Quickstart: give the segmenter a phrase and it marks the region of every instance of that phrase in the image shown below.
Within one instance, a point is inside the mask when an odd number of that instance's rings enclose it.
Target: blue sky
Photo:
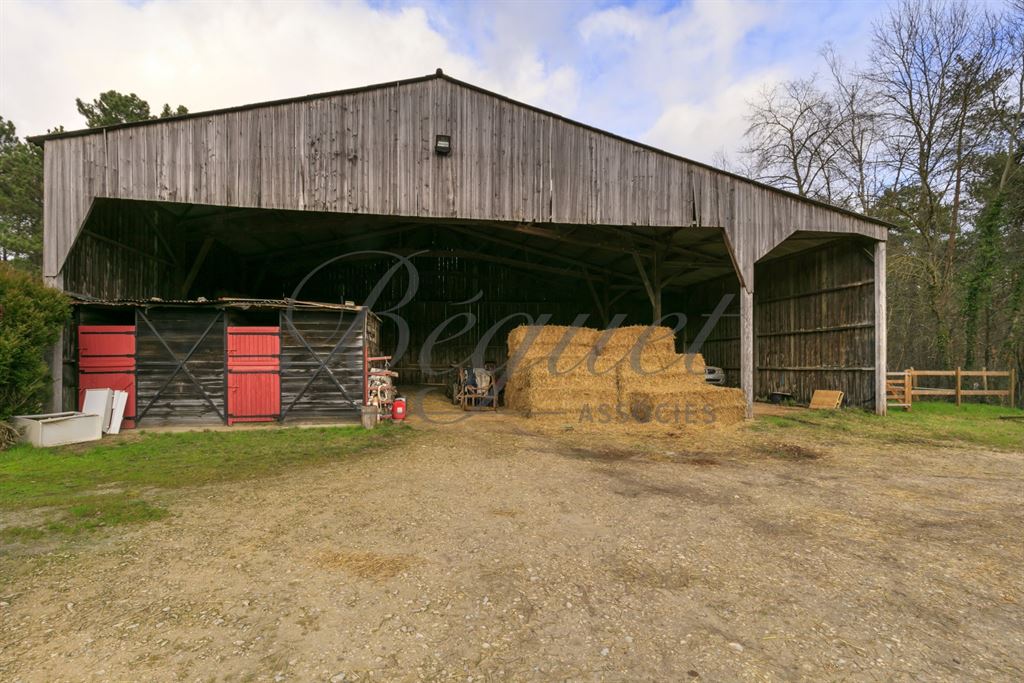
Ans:
[[[31,2],[0,0],[0,114],[15,121],[21,134],[36,134],[58,124],[77,129],[83,122],[74,109],[74,97],[90,98],[109,88],[136,92],[158,107],[164,102],[182,103],[194,111],[354,86],[425,74],[441,66],[449,74],[576,119],[703,161],[711,161],[717,152],[732,153],[742,141],[745,105],[765,84],[822,70],[819,49],[829,41],[851,62],[866,58],[872,22],[887,10],[887,2],[461,2],[421,1],[336,2],[331,0],[234,2],[159,0],[139,2]]]

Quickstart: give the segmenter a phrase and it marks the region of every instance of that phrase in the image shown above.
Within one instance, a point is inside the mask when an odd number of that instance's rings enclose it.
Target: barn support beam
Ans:
[[[606,278],[628,279],[628,276],[582,260],[564,256],[551,249],[542,249],[495,236],[484,232],[455,225],[445,227],[454,231],[472,238],[497,244],[527,253],[534,254],[581,268],[591,275],[600,275]]]
[[[886,266],[886,242],[880,241],[875,243],[874,250],[874,299],[875,323],[874,336],[875,412],[880,415],[885,415],[887,411],[887,297]]]
[[[64,336],[68,331],[62,330],[55,343],[50,350],[48,361],[51,377],[51,413],[63,412],[63,358]]]
[[[654,298],[652,303],[653,323],[660,324],[663,316],[662,309],[662,298],[663,284],[662,280],[663,262],[663,253],[659,250],[655,252],[651,279],[654,292]]]
[[[582,271],[586,279],[586,283],[593,300],[594,305],[600,316],[603,326],[607,327],[609,321],[609,317],[607,301],[607,296],[602,299],[595,286],[591,275],[585,268]],[[603,291],[607,294],[607,286],[605,286]]]
[[[192,266],[180,290],[183,298],[187,296],[202,267],[216,239],[211,236],[206,237]]]
[[[649,275],[641,257],[635,249],[632,253],[635,264],[652,307],[652,324],[658,324],[662,317],[662,282],[660,277],[661,263],[661,257],[659,253],[655,253],[653,257],[653,266]]]
[[[754,375],[754,321],[753,290],[745,286],[741,286],[740,291],[740,383],[746,404],[746,419],[753,419]]]
[[[63,329],[48,354],[46,360],[49,367],[51,380],[51,412],[63,412],[63,402],[64,380],[63,376],[64,362],[64,344],[68,326]],[[52,277],[44,277],[44,283],[63,292],[63,275],[59,274]],[[77,408],[77,396],[76,398],[76,410]]]

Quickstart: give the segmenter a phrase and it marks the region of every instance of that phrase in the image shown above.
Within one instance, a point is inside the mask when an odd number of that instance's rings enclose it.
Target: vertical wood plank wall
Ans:
[[[290,320],[281,312],[281,410],[286,411],[286,419],[305,419],[350,416],[358,412],[363,396],[363,351],[365,327],[357,313],[346,311],[331,312],[295,310]]]
[[[836,241],[822,248],[758,264],[755,279],[755,349],[757,394],[762,397],[773,391],[787,391],[806,403],[815,389],[835,389],[845,392],[847,405],[873,410],[874,385],[875,331],[873,244],[868,241],[851,238]]]
[[[136,376],[137,408],[140,426],[155,426],[179,423],[221,423],[225,410],[225,329],[223,312],[210,308],[181,308],[138,309],[136,323]],[[179,363],[192,351],[192,355],[185,363],[184,370],[178,370]]]
[[[754,307],[754,395],[762,399],[773,391],[790,392],[797,401],[807,402],[815,389],[837,389],[845,392],[848,405],[873,409],[875,393],[875,292],[873,244],[869,241],[846,237],[819,248],[758,264],[755,277]],[[723,295],[735,296],[726,313],[703,346],[706,363],[724,368],[729,386],[739,386],[740,373],[739,284],[734,278],[723,278],[685,290],[678,303],[687,313],[686,339],[692,340]]]
[[[69,255],[64,268],[63,287],[66,291],[101,299],[160,298],[180,298],[180,292],[174,286],[180,282],[180,274],[174,264],[164,252],[157,234],[159,220],[152,208],[148,213],[137,204],[103,201],[95,203],[85,229]]]

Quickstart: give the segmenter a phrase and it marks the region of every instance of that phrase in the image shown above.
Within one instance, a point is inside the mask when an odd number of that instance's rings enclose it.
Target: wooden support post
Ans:
[[[67,332],[62,330],[55,343],[50,350],[50,355],[48,361],[51,377],[51,413],[63,412],[63,366],[64,336]],[[78,407],[76,404],[75,408],[77,411]]]
[[[175,261],[177,265],[174,272],[174,281],[172,291],[179,291],[187,276],[187,238],[187,231],[179,226],[180,219],[175,218],[172,228],[172,246],[175,253]]]
[[[660,324],[662,317],[662,292],[663,286],[661,273],[663,256],[660,251],[655,251],[651,282],[653,290],[652,309],[653,324],[656,325]]]
[[[912,379],[912,373],[910,369],[904,371],[904,402],[908,411],[911,409],[913,396],[912,391],[913,384]]]
[[[655,293],[645,267],[639,254],[637,251],[633,251],[632,254],[634,262],[640,276],[641,280],[652,306],[652,312],[655,305]]]
[[[63,374],[64,366],[64,336],[67,332],[67,325],[50,350],[47,360],[51,377],[51,412],[64,412],[63,402],[64,380]],[[63,292],[63,273],[50,277],[44,277],[44,283]],[[77,396],[75,408],[77,410]]]
[[[962,398],[962,369],[959,365],[955,371],[955,400],[957,408],[961,406]]]
[[[1011,409],[1015,407],[1016,387],[1017,383],[1016,368],[1011,367],[1009,371],[1009,405]]]
[[[754,373],[754,354],[753,291],[744,286],[740,290],[740,382],[746,404],[746,419],[753,419]]]
[[[603,309],[609,317],[610,320],[612,302],[610,298],[610,280],[606,277],[602,282],[602,289],[601,293],[602,299],[602,305]]]
[[[599,295],[589,272],[585,268],[582,271],[595,306],[602,321],[602,325],[606,327],[609,322],[609,316],[606,304],[606,299],[604,302]]]
[[[875,327],[874,331],[875,345],[874,351],[875,381],[875,412],[880,415],[885,415],[887,411],[886,388],[887,366],[887,302],[886,263],[886,242],[880,241],[875,243],[874,254],[874,277]],[[910,393],[908,389],[906,402],[909,410],[910,402]]]

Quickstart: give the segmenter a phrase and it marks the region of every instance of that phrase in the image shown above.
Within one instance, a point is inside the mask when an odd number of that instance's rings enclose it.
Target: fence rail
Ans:
[[[1009,371],[965,370],[959,367],[954,370],[919,370],[912,368],[902,371],[887,373],[887,403],[889,407],[902,407],[910,411],[915,397],[955,397],[956,405],[960,406],[964,397],[988,396],[1008,398],[1009,407],[1015,407],[1016,371],[1013,367]],[[953,388],[919,386],[918,378],[954,378]],[[982,378],[983,388],[963,388],[964,378]],[[991,389],[988,384],[990,378],[1007,380],[1007,389]]]

